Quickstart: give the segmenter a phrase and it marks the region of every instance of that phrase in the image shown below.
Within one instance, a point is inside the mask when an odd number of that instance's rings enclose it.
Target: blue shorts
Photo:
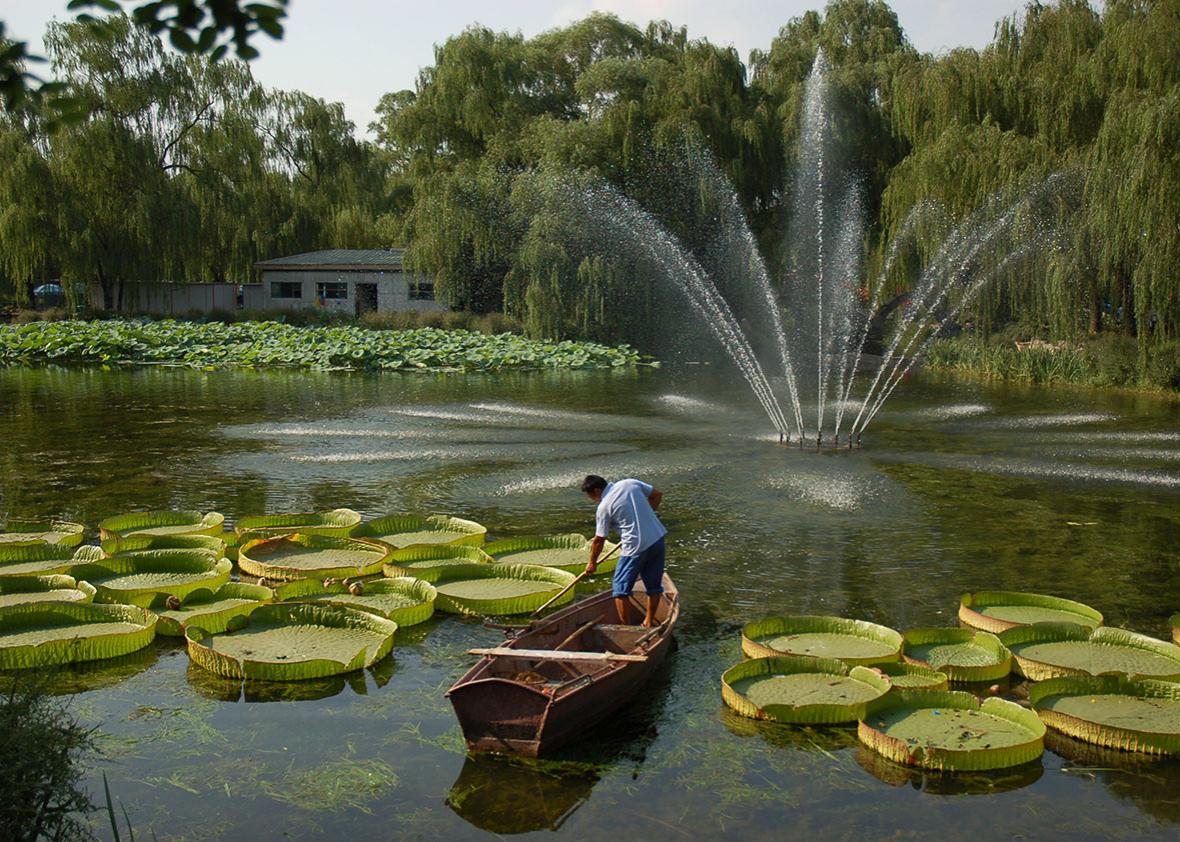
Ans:
[[[665,565],[665,542],[663,537],[634,556],[621,556],[613,575],[613,596],[618,597],[631,596],[636,581],[642,578],[646,592],[650,594],[663,593],[662,581]]]

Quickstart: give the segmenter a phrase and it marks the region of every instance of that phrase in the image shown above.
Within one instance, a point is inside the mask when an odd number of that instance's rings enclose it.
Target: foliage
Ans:
[[[640,361],[637,352],[627,346],[611,347],[575,341],[552,342],[538,341],[511,334],[488,335],[466,331],[448,331],[431,328],[401,331],[370,330],[360,327],[296,327],[273,322],[255,322],[234,324],[111,320],[94,322],[39,322],[23,325],[0,326],[0,364],[165,364],[209,368],[281,367],[314,369],[499,371],[504,369],[591,368],[626,366]]]
[[[5,796],[0,806],[0,836],[13,842],[42,839],[67,840],[92,838],[86,816],[95,809],[82,786],[83,764],[96,750],[93,731],[81,724],[64,702],[47,695],[37,684],[12,683],[0,697],[0,751],[6,761],[0,765],[0,780]]]

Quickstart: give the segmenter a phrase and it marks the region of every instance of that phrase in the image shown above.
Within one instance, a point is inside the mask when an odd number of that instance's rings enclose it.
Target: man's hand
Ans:
[[[593,560],[588,562],[585,568],[585,574],[592,575],[596,572],[598,564],[597,560]]]
[[[662,492],[658,489],[654,489],[648,497],[649,504],[654,511],[658,511],[658,509],[662,500],[663,496]]]
[[[605,538],[596,536],[591,540],[590,553],[590,557],[585,569],[586,574],[591,575],[596,572],[598,565],[598,560],[605,543]]]

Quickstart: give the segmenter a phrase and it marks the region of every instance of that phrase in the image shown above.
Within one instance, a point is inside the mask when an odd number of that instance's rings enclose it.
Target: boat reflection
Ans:
[[[570,761],[550,761],[483,754],[468,756],[446,799],[447,806],[468,823],[486,832],[507,835],[543,830],[557,831],[575,811],[588,800],[604,769],[599,764]]]
[[[914,790],[937,795],[985,795],[1014,791],[1035,783],[1043,774],[1044,768],[1040,759],[1011,768],[979,772],[964,772],[946,773],[896,763],[863,746],[858,746],[855,757],[858,764],[877,779],[891,786],[899,787],[909,784]]]

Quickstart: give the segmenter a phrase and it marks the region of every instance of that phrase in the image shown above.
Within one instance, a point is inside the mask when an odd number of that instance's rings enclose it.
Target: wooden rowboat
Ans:
[[[663,576],[664,595],[657,612],[657,627],[650,629],[637,625],[620,625],[611,592],[599,594],[561,610],[498,647],[469,650],[481,660],[447,691],[470,749],[538,757],[586,733],[589,728],[629,701],[660,665],[673,645],[672,631],[679,614],[679,596],[671,578]],[[631,600],[635,617],[642,617],[647,597],[639,583]]]

